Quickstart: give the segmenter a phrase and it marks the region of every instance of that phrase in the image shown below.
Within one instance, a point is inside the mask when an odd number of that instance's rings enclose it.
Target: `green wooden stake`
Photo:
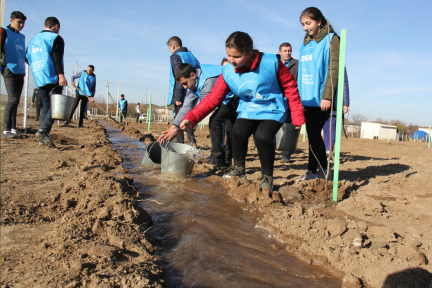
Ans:
[[[334,168],[333,191],[333,201],[337,203],[338,189],[339,172],[340,156],[340,149],[342,129],[343,105],[343,85],[338,85],[337,98],[337,106],[336,127],[336,131],[334,163]],[[339,68],[338,83],[344,83],[344,69],[345,65],[346,45],[346,29],[341,30],[340,45]]]
[[[431,124],[429,127],[428,143],[428,149],[430,149],[431,139]]]
[[[306,134],[306,124],[303,124],[303,142],[305,142]]]
[[[149,117],[148,120],[148,131],[150,131],[151,119],[151,94],[149,94],[149,102],[148,117]]]

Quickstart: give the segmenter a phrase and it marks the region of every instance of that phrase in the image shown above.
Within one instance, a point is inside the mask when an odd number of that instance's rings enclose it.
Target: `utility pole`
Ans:
[[[120,95],[120,87],[121,83],[119,82],[118,88],[117,103],[115,103],[117,109],[116,110],[116,118],[118,121],[118,106]]]
[[[107,102],[106,111],[107,113],[106,118],[108,118],[108,116],[109,110],[108,112],[109,106],[109,89],[110,81],[108,78],[107,83]]]
[[[5,8],[5,4],[6,0],[2,0],[1,3],[1,26],[5,25],[4,24],[4,20]]]
[[[148,94],[147,93],[148,87],[146,87],[146,104],[148,104],[148,95],[147,97]]]

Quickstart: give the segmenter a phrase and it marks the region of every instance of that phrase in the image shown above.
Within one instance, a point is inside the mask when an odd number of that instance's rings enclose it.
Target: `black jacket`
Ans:
[[[296,81],[297,83],[298,75],[298,69],[299,63],[297,59],[291,58],[291,60],[288,66],[288,68]]]
[[[168,105],[172,104],[178,101],[183,103],[185,94],[185,90],[182,85],[178,82],[176,80],[173,93],[173,98],[172,103],[168,103]],[[175,54],[178,52],[188,52],[188,50],[186,47],[182,47],[178,49],[171,56],[170,58],[172,70],[172,71],[175,76],[175,72],[178,65],[183,63],[179,55]]]

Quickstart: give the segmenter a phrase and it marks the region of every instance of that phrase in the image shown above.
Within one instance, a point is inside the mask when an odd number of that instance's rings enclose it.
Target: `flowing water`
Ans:
[[[133,177],[135,186],[139,189],[142,198],[157,201],[141,201],[142,205],[150,214],[154,222],[154,227],[147,233],[162,242],[164,248],[162,265],[166,268],[168,287],[341,287],[341,281],[316,267],[312,267],[300,261],[286,251],[283,245],[272,239],[266,237],[266,232],[255,228],[260,211],[251,211],[251,207],[230,198],[220,183],[215,183],[206,179],[205,175],[198,175],[185,179],[173,178],[160,174],[160,169],[145,168],[140,165],[145,152],[145,144],[123,134],[118,130],[102,122],[115,148],[125,159],[123,165]]]

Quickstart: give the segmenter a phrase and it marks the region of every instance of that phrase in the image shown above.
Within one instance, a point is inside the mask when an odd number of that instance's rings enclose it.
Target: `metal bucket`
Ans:
[[[170,172],[187,176],[191,175],[195,162],[194,160],[190,159],[184,155],[187,151],[193,151],[197,149],[189,145],[178,143],[169,142],[161,144],[162,150],[161,169],[161,173]]]
[[[51,98],[52,120],[57,120],[68,121],[72,110],[75,98],[70,96],[58,94],[53,94],[52,93]]]
[[[161,162],[161,153],[162,153],[160,144],[157,142],[151,142],[147,147],[144,157],[141,164],[143,166],[152,167],[150,168],[155,168],[158,166],[155,164],[160,164]]]
[[[297,147],[298,140],[300,135],[300,129],[295,129],[294,125],[291,123],[284,123],[280,129],[277,133],[275,137],[276,139],[276,149],[280,151],[295,151]]]

